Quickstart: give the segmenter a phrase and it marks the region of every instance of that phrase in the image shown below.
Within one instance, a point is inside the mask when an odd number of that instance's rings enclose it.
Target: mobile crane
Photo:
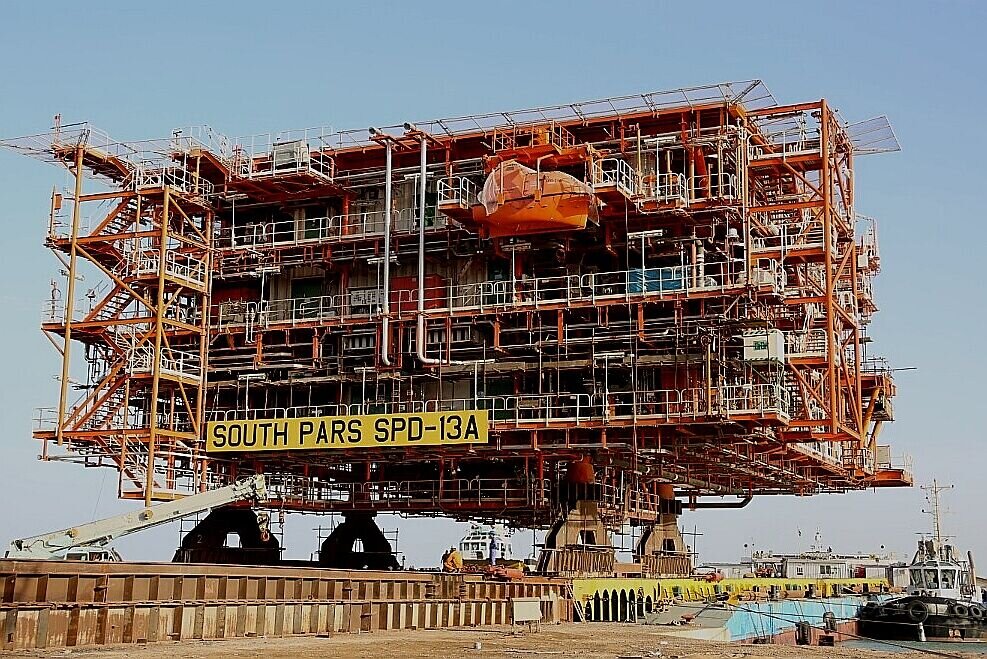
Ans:
[[[136,532],[218,507],[242,501],[261,503],[267,500],[266,483],[264,475],[255,475],[227,486],[73,527],[35,536],[13,540],[6,554],[7,559],[78,560],[101,560],[120,561],[120,557],[108,544],[114,540]]]

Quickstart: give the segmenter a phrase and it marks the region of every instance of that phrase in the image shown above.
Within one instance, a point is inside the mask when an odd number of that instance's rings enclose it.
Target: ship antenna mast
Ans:
[[[933,515],[934,525],[934,539],[938,550],[942,543],[941,522],[941,513],[940,492],[944,490],[952,489],[954,485],[939,485],[937,480],[933,479],[932,485],[922,486],[920,488],[926,491],[926,498],[930,505],[931,510],[924,510],[922,512]]]

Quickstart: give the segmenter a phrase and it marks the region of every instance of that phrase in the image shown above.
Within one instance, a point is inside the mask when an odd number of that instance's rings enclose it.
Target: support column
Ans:
[[[56,437],[58,446],[63,444],[63,429],[68,403],[68,394],[72,332],[72,324],[74,312],[75,298],[76,270],[78,258],[78,239],[81,211],[81,199],[83,184],[83,166],[84,146],[77,146],[74,168],[75,182],[70,239],[70,254],[68,272],[67,294],[65,308],[65,326],[64,341],[62,353],[62,365],[59,402],[57,414]]]
[[[658,522],[645,528],[634,550],[635,559],[642,564],[642,573],[649,576],[682,575],[689,575],[692,569],[691,560],[678,526],[678,520],[683,506],[675,498],[673,486],[667,482],[658,485],[659,509]]]
[[[591,574],[611,576],[614,572],[615,556],[611,536],[601,517],[599,509],[600,489],[595,480],[595,472],[591,461],[587,455],[569,464],[565,480],[558,493],[563,512],[546,537],[545,546],[539,558],[538,571],[544,574],[556,574],[570,576]]]
[[[160,374],[164,328],[165,292],[167,269],[167,254],[169,235],[169,215],[170,191],[168,187],[164,187],[162,212],[158,251],[158,268],[155,317],[154,349],[151,366],[152,385],[149,406],[149,432],[144,499],[146,507],[150,507],[154,500],[154,464],[158,426],[157,418],[161,379]]]

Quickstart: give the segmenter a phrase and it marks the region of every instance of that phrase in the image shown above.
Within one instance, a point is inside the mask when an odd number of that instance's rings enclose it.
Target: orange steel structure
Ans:
[[[709,497],[815,493],[911,484],[910,470],[877,441],[883,423],[890,421],[895,386],[890,368],[868,354],[867,324],[876,309],[871,282],[880,265],[874,222],[855,214],[853,157],[899,148],[885,118],[847,125],[824,100],[780,106],[758,80],[359,131],[310,130],[231,140],[205,128],[181,130],[160,141],[118,142],[83,124],[2,142],[9,148],[64,165],[74,177],[74,189],[53,193],[47,242],[68,275],[54,290],[43,328],[61,354],[62,374],[57,406],[38,417],[43,457],[118,469],[121,497],[159,500],[218,486],[250,473],[265,472],[277,508],[301,511],[395,512],[506,520],[521,526],[546,526],[564,512],[562,489],[573,461],[588,458],[595,470],[600,513],[611,527],[630,521],[653,523],[674,510],[658,494],[670,485],[691,505],[707,506]],[[205,454],[205,420],[263,419],[485,409],[492,429],[488,445]],[[492,178],[507,165],[533,170],[514,191]],[[507,204],[510,231],[491,225]]]

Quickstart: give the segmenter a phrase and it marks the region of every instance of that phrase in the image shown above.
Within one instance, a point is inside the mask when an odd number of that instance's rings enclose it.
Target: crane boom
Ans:
[[[235,502],[249,500],[259,503],[267,500],[265,476],[255,475],[227,486],[77,526],[31,537],[12,540],[6,558],[19,559],[54,559],[70,549],[87,546],[104,546],[118,538],[190,515]]]

